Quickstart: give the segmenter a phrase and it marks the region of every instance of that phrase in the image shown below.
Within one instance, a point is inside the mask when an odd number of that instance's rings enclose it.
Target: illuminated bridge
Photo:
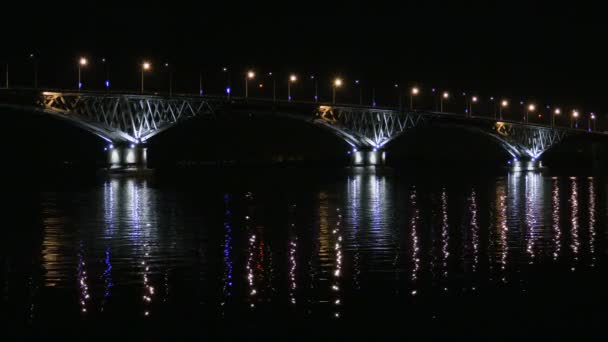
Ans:
[[[440,127],[465,130],[475,134],[482,134],[499,145],[512,156],[514,162],[533,165],[542,154],[572,135],[590,134],[601,136],[606,134],[584,130],[510,121],[498,121],[493,118],[433,111],[415,110],[400,110],[389,108],[308,102],[291,102],[249,98],[175,95],[170,97],[158,96],[110,93],[15,90],[0,90],[0,107],[42,113],[66,120],[108,141],[108,161],[115,169],[130,166],[145,166],[147,158],[146,143],[156,135],[178,123],[194,117],[225,115],[223,113],[269,115],[305,121],[331,132],[342,139],[352,147],[350,153],[354,165],[375,165],[384,163],[386,156],[384,149],[392,140],[418,127]]]

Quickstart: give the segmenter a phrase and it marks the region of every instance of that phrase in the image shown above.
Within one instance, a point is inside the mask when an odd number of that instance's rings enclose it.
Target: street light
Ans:
[[[273,102],[276,102],[276,80],[274,76],[273,77],[273,72],[268,72],[267,76],[271,78],[272,78],[272,86],[273,98]]]
[[[172,70],[171,65],[167,62],[166,61],[164,65],[167,70],[168,70],[169,76],[169,96],[172,97]]]
[[[32,53],[30,53],[29,58],[31,61],[32,59],[34,70],[34,88],[37,89],[38,87],[38,76],[37,61],[36,56]]]
[[[297,80],[297,76],[295,74],[291,74],[288,81],[288,100],[290,103],[291,99],[291,94],[290,90],[291,86],[291,83],[295,83]]]
[[[476,96],[472,96],[471,101],[469,104],[469,117],[472,117],[472,113],[473,103],[476,103],[478,101],[478,97]]]
[[[83,57],[80,57],[78,64],[78,90],[79,92],[82,87],[81,76],[81,68],[86,66],[88,63],[87,59]]]
[[[419,93],[419,88],[415,87],[414,86],[411,90],[410,95],[410,110],[413,110],[413,97],[418,95]]]
[[[355,80],[355,84],[358,86],[359,90],[359,104],[361,107],[362,103],[362,86],[360,81],[359,80]]]
[[[527,107],[525,119],[525,122],[528,123],[529,121],[529,114],[530,112],[534,112],[536,108],[534,104],[529,104]]]
[[[318,85],[317,80],[315,76],[316,75],[311,75],[310,78],[314,83],[314,99],[316,103],[318,100]]]
[[[226,67],[222,67],[222,72],[226,73],[226,85],[225,92],[228,100],[229,98],[230,100],[231,90],[231,85],[230,72],[228,68]]]
[[[574,126],[575,127],[577,128],[578,126],[578,118],[579,114],[578,110],[573,110],[572,113],[571,124],[571,128],[573,128],[573,121],[575,121]]]
[[[595,131],[595,121],[596,117],[594,113],[592,112],[589,117],[588,120],[588,131]],[[592,130],[591,124],[593,121],[593,128]]]
[[[556,107],[552,113],[552,121],[551,126],[554,127],[555,127],[555,116],[559,116],[561,113],[561,109]]]
[[[247,72],[245,79],[245,98],[248,98],[248,81],[249,79],[253,79],[255,77],[255,73],[251,70]]]
[[[509,107],[508,106],[508,101],[503,99],[500,104],[499,109],[499,116],[500,120],[503,120],[503,116],[502,112],[503,108]]]
[[[144,72],[149,70],[151,69],[151,65],[149,62],[145,61],[144,61],[141,66],[141,92],[143,95],[144,91]]]
[[[443,112],[443,101],[448,99],[449,97],[449,93],[446,91],[447,92],[443,92],[440,98],[440,112]]]
[[[341,87],[343,83],[342,79],[338,78],[336,78],[333,83],[332,90],[333,90],[332,95],[332,103],[335,104],[336,102],[336,88],[337,88]]]
[[[102,58],[101,60],[104,65],[105,71],[105,78],[104,85],[106,89],[106,91],[109,91],[110,84],[109,75],[109,63],[106,58]]]
[[[399,110],[402,110],[402,98],[401,93],[399,89],[399,84],[397,83],[395,83],[394,86],[395,89],[397,89],[398,99],[398,104]]]

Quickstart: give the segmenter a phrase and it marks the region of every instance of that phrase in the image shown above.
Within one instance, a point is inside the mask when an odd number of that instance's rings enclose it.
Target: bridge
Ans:
[[[350,154],[354,165],[379,165],[386,161],[386,145],[399,136],[419,127],[440,127],[465,130],[475,134],[482,134],[499,145],[513,158],[513,162],[525,168],[536,168],[540,156],[570,136],[586,134],[597,136],[606,136],[604,132],[599,132],[548,125],[499,120],[492,117],[423,110],[401,110],[396,108],[310,102],[297,102],[220,96],[179,95],[165,96],[119,93],[81,92],[53,90],[6,89],[0,91],[0,107],[47,114],[67,121],[98,136],[108,142],[108,162],[111,168],[145,167],[147,158],[146,143],[155,136],[181,122],[196,117],[221,115],[226,112],[248,114],[252,113],[270,115],[304,121],[331,132],[351,146]]]

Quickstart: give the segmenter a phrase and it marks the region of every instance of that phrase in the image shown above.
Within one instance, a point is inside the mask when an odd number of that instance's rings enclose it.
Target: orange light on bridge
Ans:
[[[263,88],[264,86],[261,82],[258,86],[259,88]]]

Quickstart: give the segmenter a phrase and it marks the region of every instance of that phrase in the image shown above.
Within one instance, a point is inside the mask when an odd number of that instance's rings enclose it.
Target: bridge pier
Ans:
[[[510,162],[511,167],[513,171],[536,171],[540,170],[543,166],[541,161],[533,159],[528,159],[524,160],[517,160]]]
[[[351,165],[358,166],[378,166],[385,165],[386,157],[386,151],[370,150],[365,150],[361,151],[351,152]]]
[[[110,170],[141,170],[147,168],[147,149],[144,145],[118,145],[107,149],[107,161]]]

